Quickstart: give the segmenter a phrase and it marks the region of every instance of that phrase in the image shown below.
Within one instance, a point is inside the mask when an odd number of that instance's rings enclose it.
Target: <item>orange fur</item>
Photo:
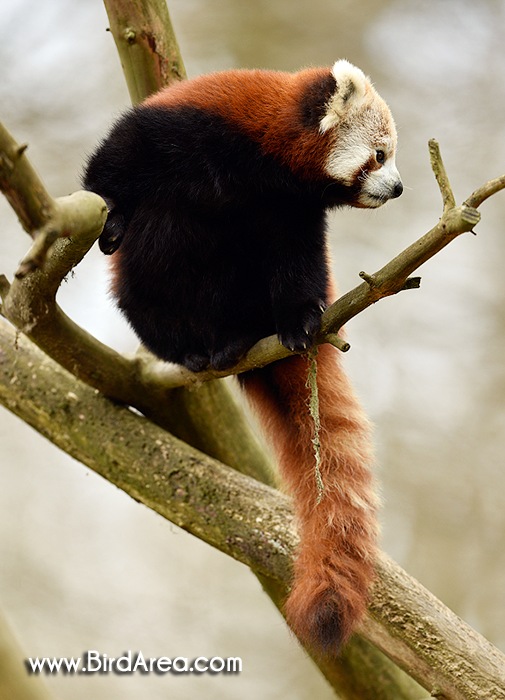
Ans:
[[[316,78],[329,74],[329,68],[310,68],[294,73],[258,70],[236,70],[210,74],[175,84],[163,89],[145,101],[144,105],[168,107],[182,104],[195,106],[217,114],[227,119],[255,141],[261,144],[265,152],[277,157],[294,171],[313,179],[318,172],[323,177],[327,176],[325,169],[327,155],[334,137],[330,132],[323,134],[316,130],[303,129],[299,112],[301,92]]]
[[[366,610],[368,591],[374,575],[377,531],[376,516],[377,502],[370,468],[373,461],[369,425],[342,368],[339,353],[329,345],[322,345],[317,356],[317,373],[321,426],[321,474],[324,486],[323,496],[319,504],[315,474],[315,460],[312,443],[314,427],[308,409],[309,391],[307,387],[308,361],[302,356],[292,357],[245,376],[243,382],[248,395],[259,414],[277,453],[282,475],[293,497],[300,530],[301,542],[294,568],[292,589],[285,608],[288,623],[303,642],[322,652],[333,653],[347,640]]]

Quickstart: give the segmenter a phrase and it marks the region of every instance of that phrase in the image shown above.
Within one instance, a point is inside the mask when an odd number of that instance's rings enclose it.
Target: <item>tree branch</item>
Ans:
[[[444,212],[448,210],[456,207],[456,201],[442,160],[438,142],[434,139],[430,139],[428,144],[431,166],[442,196],[443,208]]]
[[[54,199],[49,195],[42,182],[28,160],[25,153],[27,146],[18,144],[4,126],[0,123],[0,187],[18,216],[23,227],[34,239],[34,243],[20,265],[15,277],[22,278],[27,274],[42,267],[53,245],[58,238],[68,236],[72,233],[77,236],[97,238],[101,231],[106,220],[107,210],[105,203],[99,196],[89,192],[77,192],[69,196]]]
[[[53,200],[48,194],[41,181],[26,157],[27,144],[17,144],[4,126],[0,123],[0,188],[18,216],[21,224],[25,230],[33,237],[35,231],[43,228],[53,211]]]
[[[476,208],[482,204],[485,200],[499,191],[505,188],[505,175],[491,180],[486,183],[473,192],[464,204],[470,207],[474,207]]]
[[[150,508],[278,584],[278,597],[283,597],[290,578],[292,555],[298,543],[289,500],[278,492],[230,469],[183,443],[127,409],[111,402],[71,376],[23,337],[16,340],[15,330],[0,319],[0,402],[61,448]],[[362,637],[374,643],[429,691],[436,691],[447,700],[505,700],[505,657],[385,556],[381,554],[369,615],[361,631]],[[412,694],[394,694],[395,698],[414,698]]]
[[[184,66],[169,16],[166,0],[151,0],[131,3],[131,0],[104,0],[110,23],[110,29],[114,38],[123,69],[132,103],[136,104],[163,86],[184,78],[186,74]]]

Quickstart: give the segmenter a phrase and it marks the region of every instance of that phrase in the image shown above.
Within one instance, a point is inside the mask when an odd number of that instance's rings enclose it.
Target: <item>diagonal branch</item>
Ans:
[[[60,447],[133,497],[181,527],[248,566],[277,586],[277,602],[281,604],[290,579],[291,563],[297,540],[290,503],[286,496],[217,462],[156,427],[150,421],[108,400],[71,376],[22,336],[15,346],[15,330],[0,318],[0,402]],[[386,556],[380,555],[369,614],[360,632],[363,638],[374,643],[428,690],[447,700],[505,700],[505,657]],[[421,696],[399,692],[394,695],[381,695],[378,680],[374,678],[377,690],[374,698],[412,698]],[[323,667],[325,674],[334,673],[339,661]],[[354,693],[349,696],[358,699],[364,696]]]

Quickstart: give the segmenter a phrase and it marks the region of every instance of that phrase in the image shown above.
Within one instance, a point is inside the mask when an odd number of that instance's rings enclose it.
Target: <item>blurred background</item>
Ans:
[[[27,656],[77,656],[92,648],[116,657],[127,649],[140,650],[147,656],[242,656],[243,672],[237,676],[58,676],[45,681],[59,700],[161,698],[330,698],[334,695],[286,630],[283,621],[248,570],[161,519],[65,455],[5,410],[0,408],[0,604]],[[383,494],[383,548],[453,610],[505,651],[505,281],[505,192],[484,203],[477,236],[464,235],[422,268],[422,288],[381,302],[348,324],[352,348],[345,361],[376,429],[378,472]],[[342,292],[355,286],[359,270],[374,271],[436,223],[441,211],[440,197],[428,161],[427,140],[437,137],[459,203],[486,180],[505,173],[505,2],[501,0],[390,1],[258,0],[254,3],[231,0],[170,0],[169,7],[189,75],[234,67],[264,67],[296,71],[301,66],[329,64],[344,56],[367,72],[392,109],[399,131],[398,163],[406,188],[402,198],[375,212],[352,210],[332,215],[331,230],[335,269]],[[83,161],[129,99],[101,0],[21,0],[0,4],[0,118],[20,142],[29,142],[29,156],[55,197],[77,190]],[[132,351],[137,343],[108,298],[106,259],[94,248],[61,290],[59,300],[66,312],[101,340],[120,350]],[[11,276],[30,242],[4,200],[0,199],[0,272]]]

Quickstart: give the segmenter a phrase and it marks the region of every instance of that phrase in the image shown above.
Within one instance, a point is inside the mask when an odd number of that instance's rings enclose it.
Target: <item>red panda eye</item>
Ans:
[[[377,150],[376,153],[376,160],[379,164],[383,164],[384,163],[386,159],[385,152],[382,150]]]

